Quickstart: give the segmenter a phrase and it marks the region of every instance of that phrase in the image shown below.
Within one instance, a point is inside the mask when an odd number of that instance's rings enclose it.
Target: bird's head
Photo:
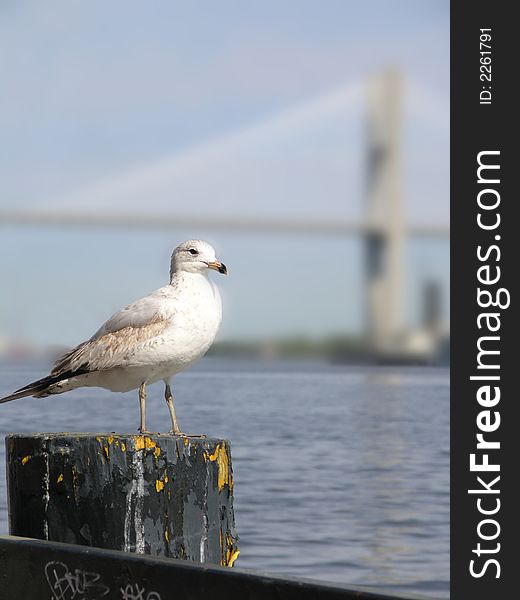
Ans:
[[[217,260],[214,248],[206,242],[201,240],[188,240],[175,248],[171,257],[170,280],[175,273],[182,271],[197,273],[205,273],[209,269],[215,270],[223,274],[227,274],[227,269],[225,265]]]

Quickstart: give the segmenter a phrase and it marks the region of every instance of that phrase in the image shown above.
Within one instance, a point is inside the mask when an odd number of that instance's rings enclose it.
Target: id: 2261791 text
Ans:
[[[480,31],[480,79],[481,83],[480,98],[480,104],[489,105],[492,103],[491,81],[492,83],[492,47],[491,43],[492,37],[490,28],[485,29],[481,28]]]

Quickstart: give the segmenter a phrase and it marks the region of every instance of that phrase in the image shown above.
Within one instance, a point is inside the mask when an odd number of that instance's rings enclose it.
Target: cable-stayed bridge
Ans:
[[[307,105],[284,116],[269,119],[263,126],[252,126],[244,134],[228,136],[223,144],[209,143],[202,151],[188,152],[173,161],[165,160],[124,177],[122,181],[109,182],[86,191],[79,200],[72,197],[69,205],[27,210],[15,208],[0,209],[0,224],[108,228],[164,229],[187,228],[224,231],[339,236],[359,236],[363,241],[365,252],[365,286],[366,328],[369,345],[375,352],[390,354],[405,349],[404,298],[404,244],[407,237],[448,239],[450,227],[445,223],[407,223],[404,214],[403,198],[402,119],[403,94],[401,76],[394,70],[389,70],[370,80],[365,91],[365,182],[363,208],[364,216],[359,220],[294,217],[254,217],[217,214],[208,210],[201,214],[192,214],[155,207],[139,212],[128,210],[123,203],[111,203],[111,197],[124,199],[133,193],[143,198],[149,189],[163,190],[169,188],[165,175],[173,173],[175,177],[185,177],[194,177],[201,168],[200,155],[211,161],[230,149],[239,154],[244,143],[261,144],[269,131],[291,135],[304,122],[315,121],[344,102],[350,102],[355,95],[351,88]],[[424,301],[432,317],[426,331],[426,346],[434,348],[439,336],[439,292],[434,290]]]

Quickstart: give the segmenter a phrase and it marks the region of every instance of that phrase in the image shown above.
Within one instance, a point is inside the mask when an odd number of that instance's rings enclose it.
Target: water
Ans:
[[[174,383],[177,413],[183,430],[231,439],[235,485],[235,515],[241,553],[235,566],[356,585],[372,585],[392,593],[421,594],[437,598],[449,598],[449,373],[446,369],[346,367],[304,362],[255,362],[206,359],[190,371],[177,377]],[[41,431],[102,431],[135,432],[138,424],[137,392],[121,395],[97,389],[85,389],[41,400],[25,399],[0,406],[0,433]],[[0,395],[46,374],[48,365],[4,365],[0,365]],[[146,421],[151,430],[168,431],[169,419],[160,383],[150,387]],[[0,443],[0,533],[7,533],[4,446]]]

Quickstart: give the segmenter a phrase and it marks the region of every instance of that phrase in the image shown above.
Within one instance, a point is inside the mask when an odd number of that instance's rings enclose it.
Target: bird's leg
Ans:
[[[165,398],[170,414],[172,425],[171,433],[178,435],[182,433],[181,432],[176,416],[170,384],[167,382],[165,382]]]
[[[146,391],[146,383],[142,382],[139,388],[140,413],[140,425],[139,429],[140,433],[146,433],[145,418],[145,413]]]

